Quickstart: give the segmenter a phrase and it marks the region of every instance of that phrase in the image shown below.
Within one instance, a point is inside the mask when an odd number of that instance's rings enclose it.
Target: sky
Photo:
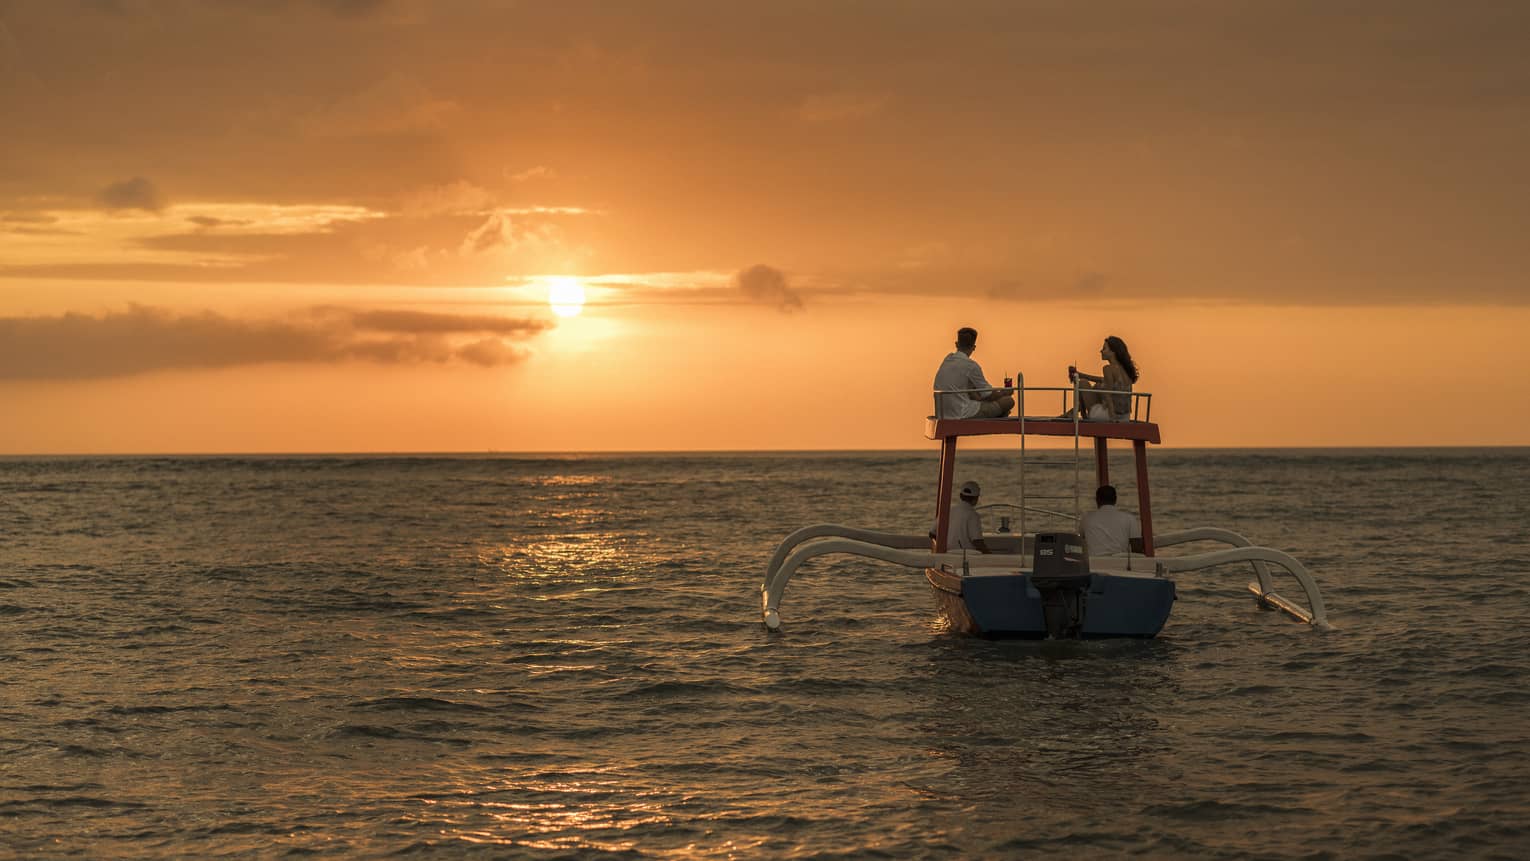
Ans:
[[[1105,334],[1129,344],[1166,445],[1179,447],[1530,445],[1530,378],[1519,355],[1530,324],[1530,71],[1530,5],[1514,2],[495,2],[380,0],[0,0],[0,454],[97,453],[922,449],[933,373],[962,325],[980,330],[977,358],[991,380],[1022,373],[1028,386],[1064,386],[1070,362],[1093,372]]]

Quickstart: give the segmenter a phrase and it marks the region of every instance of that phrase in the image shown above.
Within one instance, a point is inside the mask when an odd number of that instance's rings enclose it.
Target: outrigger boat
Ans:
[[[1021,376],[1009,391],[1017,398],[1017,416],[995,419],[940,418],[941,395],[972,393],[968,390],[934,391],[935,413],[926,420],[926,437],[942,443],[934,533],[907,535],[824,523],[797,530],[782,541],[770,559],[761,588],[762,619],[768,630],[779,631],[781,602],[788,583],[803,562],[828,554],[850,554],[923,569],[938,608],[953,631],[995,638],[1041,638],[1154,637],[1163,629],[1177,596],[1172,574],[1236,563],[1250,565],[1256,578],[1247,585],[1261,607],[1280,611],[1321,630],[1329,627],[1322,595],[1306,567],[1283,551],[1257,545],[1231,530],[1203,526],[1156,536],[1153,531],[1146,446],[1161,443],[1159,426],[1151,420],[1151,393],[1111,392],[1132,398],[1127,421],[1084,421],[1076,408],[1080,387],[1026,387]],[[958,442],[962,437],[1017,436],[1020,444],[1018,504],[984,505],[983,509],[1006,508],[1018,513],[1019,533],[1007,532],[1012,517],[1003,518],[999,533],[984,535],[991,553],[952,552],[946,547]],[[1095,487],[1109,484],[1108,444],[1112,440],[1130,442],[1134,452],[1137,498],[1143,545],[1142,554],[1090,555],[1072,526],[1081,515],[1082,482],[1081,441],[1093,440]],[[1028,496],[1026,439],[1032,436],[1073,437],[1073,495]],[[1027,515],[1069,519],[1070,514],[1030,503],[1072,498],[1071,526],[1062,532],[1027,532]],[[1064,417],[1026,417],[1026,395],[1061,393]],[[1281,569],[1295,579],[1306,599],[1305,607],[1276,592],[1271,568]],[[1158,556],[1158,549],[1194,542],[1215,542],[1230,546],[1190,555]]]

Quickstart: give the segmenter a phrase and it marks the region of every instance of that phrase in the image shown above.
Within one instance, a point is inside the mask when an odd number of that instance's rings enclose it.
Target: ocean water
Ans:
[[[1177,575],[1181,600],[1155,641],[996,642],[945,633],[920,571],[843,556],[808,563],[786,591],[781,634],[768,634],[758,620],[761,570],[779,539],[818,521],[922,533],[933,514],[936,453],[515,457],[0,458],[0,855],[23,857],[403,856],[737,858],[1123,856],[1241,858],[1528,857],[1530,842],[1530,450],[1152,451],[1155,526],[1161,531],[1207,524],[1230,528],[1303,559],[1321,584],[1335,630],[1323,634],[1255,606],[1237,566]],[[983,481],[986,502],[1004,501],[1017,476],[1011,454],[967,454],[957,478]]]

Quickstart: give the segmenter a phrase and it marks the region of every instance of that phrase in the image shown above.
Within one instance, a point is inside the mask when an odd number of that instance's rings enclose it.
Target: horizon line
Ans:
[[[0,459],[117,457],[126,458],[199,457],[213,458],[252,457],[470,457],[496,456],[517,457],[579,456],[750,455],[883,454],[928,454],[938,457],[939,449],[917,448],[818,448],[784,449],[649,449],[519,450],[482,449],[462,450],[344,450],[322,451],[197,451],[13,452],[0,452]],[[1420,451],[1518,449],[1530,448],[1530,443],[1522,444],[1360,445],[1214,446],[1154,446],[1156,451]],[[1030,446],[1037,452],[1068,451],[1068,446],[1045,447]],[[1019,450],[1000,447],[969,448],[976,452],[998,452]]]

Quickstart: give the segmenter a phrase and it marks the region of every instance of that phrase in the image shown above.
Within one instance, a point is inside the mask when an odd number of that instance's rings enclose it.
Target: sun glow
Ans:
[[[567,276],[550,276],[540,279],[547,285],[548,303],[554,314],[565,318],[579,315],[585,303],[585,292],[583,283],[578,278]]]

